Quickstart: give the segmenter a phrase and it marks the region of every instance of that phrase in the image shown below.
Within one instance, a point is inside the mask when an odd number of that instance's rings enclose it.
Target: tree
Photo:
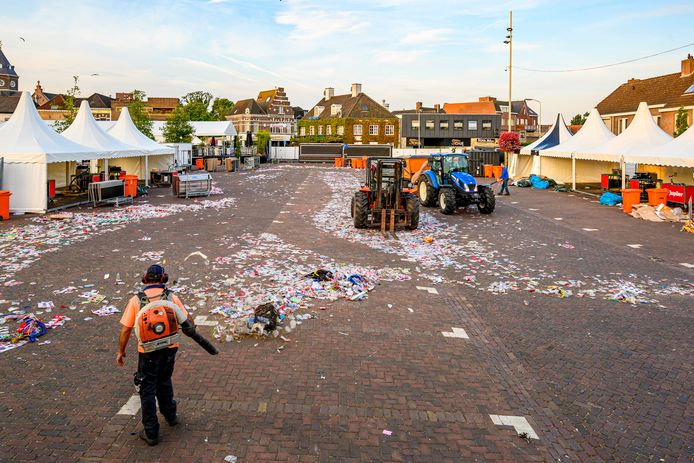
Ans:
[[[267,145],[271,138],[270,132],[266,131],[258,131],[256,134],[256,145],[258,148],[258,154],[266,154],[266,149]]]
[[[127,105],[129,113],[134,124],[138,130],[154,141],[154,137],[152,129],[153,125],[152,121],[146,110],[145,100],[146,96],[145,92],[136,89],[132,91],[132,99]]]
[[[213,97],[210,93],[201,91],[194,91],[196,92],[191,92],[182,97],[182,101],[189,120],[194,121],[208,121],[216,119],[210,109],[210,105]]]
[[[184,106],[178,106],[173,112],[170,118],[164,123],[163,134],[164,138],[167,143],[191,143],[194,132],[194,128],[191,124]]]
[[[76,98],[81,93],[78,84],[79,76],[73,76],[73,87],[66,91],[65,95],[62,95],[63,99],[62,109],[67,112],[64,115],[64,120],[57,121],[54,125],[55,130],[60,133],[67,129],[72,123],[77,115],[78,109],[75,104]]]
[[[214,119],[222,121],[226,120],[226,116],[230,114],[233,110],[234,106],[233,102],[226,98],[215,98],[212,104],[212,114]]]
[[[675,128],[673,135],[677,137],[683,133],[688,129],[687,112],[684,107],[680,107],[676,113]]]
[[[570,124],[571,125],[584,125],[585,122],[590,113],[586,112],[582,115],[581,114],[577,114],[571,119]]]
[[[182,97],[182,101],[185,106],[191,103],[200,103],[207,109],[208,109],[213,98],[213,95],[207,92],[199,91],[195,91],[189,93]]]
[[[520,149],[520,135],[515,132],[505,132],[500,135],[499,141],[499,146],[501,150],[507,153],[514,152]]]

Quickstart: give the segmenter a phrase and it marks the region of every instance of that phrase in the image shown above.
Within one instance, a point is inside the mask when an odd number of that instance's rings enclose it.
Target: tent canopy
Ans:
[[[570,158],[573,153],[577,153],[576,157],[579,159],[586,159],[578,153],[588,153],[596,147],[606,143],[616,137],[605,125],[597,109],[593,108],[581,129],[572,137],[566,141],[558,145],[545,149],[540,152],[541,156],[561,157]]]
[[[83,99],[78,113],[70,127],[63,132],[63,136],[70,140],[95,149],[102,152],[102,159],[135,156],[147,154],[146,150],[135,146],[130,145],[118,140],[99,127],[94,119],[88,102]]]
[[[666,133],[656,124],[646,103],[641,101],[634,118],[630,125],[618,136],[584,153],[576,158],[606,161],[620,161],[622,157],[627,161],[627,156],[642,153],[659,152],[662,146],[671,141],[672,137]]]
[[[162,145],[152,140],[138,130],[131,118],[127,107],[123,107],[118,120],[115,124],[111,123],[111,127],[107,129],[109,135],[122,142],[142,150],[144,155],[153,155],[174,154],[173,148]]]
[[[643,150],[637,153],[625,154],[625,161],[633,163],[664,166],[687,167],[694,168],[694,126],[692,126],[680,136],[657,148],[652,148],[650,150]]]
[[[529,145],[522,148],[520,152],[522,154],[530,154],[534,151],[547,149],[565,142],[571,138],[572,134],[567,128],[562,115],[558,114],[554,124],[547,133],[537,140]]]
[[[24,91],[12,116],[0,129],[0,156],[4,158],[6,163],[20,163],[43,164],[57,162],[76,161],[102,158],[102,153],[97,149],[74,142],[57,133],[46,124],[40,117],[28,92]]]

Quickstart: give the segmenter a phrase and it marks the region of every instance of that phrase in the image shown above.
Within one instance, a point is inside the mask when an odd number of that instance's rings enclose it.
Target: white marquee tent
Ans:
[[[606,127],[597,109],[593,108],[581,129],[571,138],[560,144],[540,151],[543,173],[544,174],[560,183],[572,183],[574,189],[577,182],[592,182],[603,173],[611,170],[612,166],[608,166],[601,162],[595,162],[578,158],[583,153],[590,153],[597,147],[605,144],[615,138],[614,134]]]
[[[46,190],[50,167],[74,161],[99,159],[102,155],[101,151],[74,142],[55,132],[40,118],[29,93],[24,91],[13,115],[0,129],[0,157],[4,158],[3,188],[12,192],[10,206],[12,212],[36,212],[41,213],[47,211],[47,197]]]
[[[516,178],[521,177],[525,177],[531,174],[541,175],[541,163],[539,156],[528,157],[532,152],[555,146],[569,140],[572,136],[571,132],[568,130],[561,114],[558,114],[555,122],[547,133],[534,142],[520,149],[520,155],[516,154],[511,155],[509,169],[511,177]]]

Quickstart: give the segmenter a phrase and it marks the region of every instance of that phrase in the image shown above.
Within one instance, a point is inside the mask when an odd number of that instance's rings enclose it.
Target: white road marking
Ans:
[[[200,326],[217,326],[219,321],[207,320],[207,316],[199,315],[200,316],[196,316],[194,320],[194,324]]]
[[[283,222],[278,220],[273,220],[273,223],[277,223],[281,224],[285,222]]]
[[[281,211],[279,212],[283,214],[290,213],[290,211],[286,211],[282,210],[284,211]]]
[[[679,264],[688,268],[694,268],[694,264],[688,263],[681,263]]]
[[[582,228],[582,230],[589,232],[599,231],[599,229],[589,228]]]
[[[117,413],[119,415],[135,415],[139,411],[141,404],[139,395],[136,394],[131,396],[128,400],[121,408]]]
[[[500,426],[513,426],[518,435],[525,433],[529,439],[539,439],[538,436],[530,425],[525,417],[519,416],[491,415],[490,413],[490,417],[494,424]]]
[[[417,286],[416,288],[419,290],[426,291],[431,294],[439,294],[437,290],[435,288],[429,287]]]
[[[643,246],[640,244],[627,244],[627,246],[632,248],[637,249],[641,248]]]
[[[452,327],[452,331],[450,332],[441,332],[444,337],[458,338],[465,339],[469,339],[469,337],[464,329],[460,328]]]

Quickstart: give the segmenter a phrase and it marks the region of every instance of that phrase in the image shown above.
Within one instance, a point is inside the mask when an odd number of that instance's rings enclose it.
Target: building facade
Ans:
[[[173,97],[148,97],[144,104],[145,111],[153,121],[165,121],[169,119],[175,110],[180,104],[179,98]],[[111,120],[117,120],[123,107],[129,106],[133,100],[133,94],[129,92],[116,92],[116,98],[111,100]]]
[[[495,147],[500,134],[501,118],[498,114],[463,114],[431,113],[415,113],[411,112],[401,114],[401,136],[400,147],[474,147],[478,146]]]
[[[250,134],[254,140],[258,131],[268,131],[271,136],[271,143],[276,146],[287,144],[296,132],[295,127],[294,109],[291,105],[283,87],[276,87],[276,89],[261,91],[255,99],[246,99],[237,101],[231,114],[227,116],[227,120],[231,121],[239,135]]]
[[[294,140],[298,142],[330,142],[350,144],[389,144],[396,147],[399,139],[399,119],[389,111],[385,104],[381,104],[362,92],[361,84],[356,83],[351,85],[351,92],[343,95],[334,95],[334,88],[326,88],[322,99],[297,122],[298,133]]]
[[[597,107],[607,127],[615,134],[619,134],[625,130],[634,118],[638,106],[641,101],[646,101],[657,124],[667,133],[673,135],[675,128],[676,114],[681,107],[685,109],[689,127],[694,121],[694,58],[689,54],[681,63],[680,72],[644,79],[631,79],[621,85],[601,101]]]

